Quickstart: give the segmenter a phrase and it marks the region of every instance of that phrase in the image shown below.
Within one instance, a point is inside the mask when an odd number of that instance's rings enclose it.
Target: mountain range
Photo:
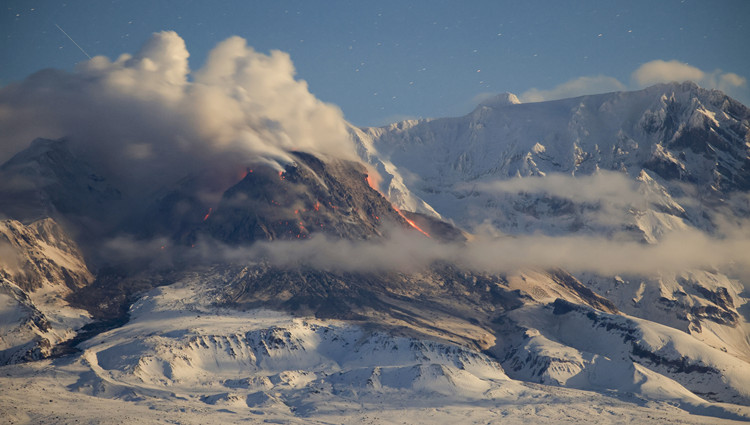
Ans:
[[[180,180],[132,191],[72,140],[37,139],[0,167],[0,353],[3,414],[8,420],[54,423],[93,419],[78,407],[89,404],[108,409],[116,418],[155,423],[167,412],[176,423],[254,421],[315,423],[420,422],[490,421],[712,423],[750,420],[750,313],[748,309],[750,188],[750,109],[724,94],[688,82],[657,85],[643,90],[524,104],[508,92],[486,100],[467,116],[402,122],[379,128],[348,128],[361,161],[291,150],[283,161],[257,158],[234,170],[191,169]]]

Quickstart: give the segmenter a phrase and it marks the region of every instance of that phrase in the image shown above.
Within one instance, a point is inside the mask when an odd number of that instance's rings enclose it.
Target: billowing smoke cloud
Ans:
[[[111,172],[124,178],[153,184],[154,180],[181,177],[190,169],[220,166],[226,168],[257,158],[285,162],[287,150],[303,150],[352,159],[357,159],[341,111],[336,107],[316,99],[309,91],[306,82],[296,79],[293,65],[287,53],[273,51],[268,55],[256,52],[239,37],[233,37],[219,44],[210,54],[204,67],[192,74],[188,67],[188,53],[184,41],[174,32],[155,33],[136,55],[122,55],[115,61],[99,56],[83,63],[72,73],[55,70],[42,70],[23,81],[0,88],[1,162],[25,147],[36,137],[56,138],[65,137]]]

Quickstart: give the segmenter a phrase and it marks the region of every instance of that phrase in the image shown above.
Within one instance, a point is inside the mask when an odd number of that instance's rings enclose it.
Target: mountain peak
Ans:
[[[8,169],[14,167],[27,166],[29,162],[38,162],[49,161],[49,159],[43,159],[53,153],[56,155],[65,157],[67,161],[71,156],[67,146],[65,139],[59,139],[55,140],[42,138],[38,138],[33,140],[29,147],[13,156],[12,158],[2,165],[2,169]]]
[[[88,163],[71,152],[65,139],[55,140],[36,138],[28,148],[18,153],[0,167],[0,211],[4,216],[16,219],[26,223],[58,214],[69,214],[81,217],[89,216],[95,211],[99,211],[112,202],[121,198],[119,190],[112,186],[102,177],[96,174]]]
[[[506,92],[488,98],[481,102],[479,106],[495,107],[513,105],[520,104],[522,103],[515,94]]]

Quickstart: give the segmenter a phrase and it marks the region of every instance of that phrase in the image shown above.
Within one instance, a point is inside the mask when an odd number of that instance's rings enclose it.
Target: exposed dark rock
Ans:
[[[267,165],[254,167],[243,180],[225,192],[221,202],[216,209],[207,219],[203,230],[216,239],[235,244],[252,242],[257,240],[304,239],[315,233],[323,233],[334,237],[355,240],[376,238],[383,236],[383,223],[409,228],[406,221],[381,194],[368,185],[366,170],[361,164],[339,160],[324,162],[310,154],[294,152],[296,162],[286,166],[284,170],[278,170]]]
[[[554,281],[564,287],[568,288],[582,298],[583,301],[587,304],[602,311],[614,314],[620,313],[619,311],[613,303],[607,299],[597,294],[580,282],[580,281],[570,274],[561,269],[557,269],[549,272]]]
[[[639,357],[641,362],[645,360],[653,365],[667,368],[669,372],[677,374],[690,373],[699,373],[704,374],[708,373],[719,374],[720,372],[715,369],[702,364],[690,363],[687,358],[681,357],[678,359],[670,359],[646,349],[637,343],[632,343],[632,352],[633,356]]]

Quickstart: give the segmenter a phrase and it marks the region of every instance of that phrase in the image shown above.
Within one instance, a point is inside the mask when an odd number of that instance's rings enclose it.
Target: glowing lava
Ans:
[[[208,212],[207,213],[203,218],[203,221],[206,221],[210,216],[212,212],[212,208],[209,208]]]
[[[249,173],[253,173],[253,170],[249,168],[246,168],[245,170],[240,173],[239,174],[239,180],[243,180],[248,174]]]
[[[431,238],[431,237],[427,232],[422,229],[412,220],[411,220],[404,215],[397,207],[393,206],[392,207],[409,225],[424,235],[429,238]]]
[[[382,178],[378,172],[375,169],[368,166],[367,168],[368,172],[366,176],[366,180],[369,186],[376,191],[380,193],[379,184]],[[431,238],[430,234],[425,231],[419,227],[416,223],[405,216],[398,208],[393,205],[391,205],[394,210],[413,228],[429,238]],[[380,220],[378,216],[374,216],[376,220]],[[335,210],[335,206],[331,205]]]

